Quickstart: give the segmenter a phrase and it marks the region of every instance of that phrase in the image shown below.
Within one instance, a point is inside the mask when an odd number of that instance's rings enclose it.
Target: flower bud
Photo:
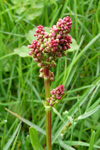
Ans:
[[[30,55],[34,54],[30,51],[29,54]]]

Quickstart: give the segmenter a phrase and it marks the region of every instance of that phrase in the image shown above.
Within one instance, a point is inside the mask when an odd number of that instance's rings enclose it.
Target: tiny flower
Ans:
[[[26,47],[31,48],[32,48],[32,45],[29,45]]]
[[[38,52],[37,57],[41,57],[41,53],[39,53]]]
[[[50,104],[48,105],[52,107],[54,105],[52,103],[48,103]]]
[[[47,98],[47,102],[50,102],[49,98]]]
[[[41,67],[40,72],[43,72],[45,70],[42,68]]]
[[[34,54],[30,51],[29,54],[30,55]]]

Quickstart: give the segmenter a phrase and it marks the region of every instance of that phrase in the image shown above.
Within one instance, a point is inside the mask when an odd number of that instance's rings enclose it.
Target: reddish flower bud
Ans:
[[[29,54],[30,55],[34,54],[30,51]]]
[[[41,53],[39,53],[38,52],[37,57],[41,57]]]
[[[51,96],[49,99],[49,101],[48,100],[47,98],[48,103],[49,102],[49,106],[53,106],[55,104],[59,102],[58,99],[59,101],[64,93],[64,89],[65,91],[64,85],[58,85],[60,86],[56,87],[56,89],[54,89],[50,92]]]

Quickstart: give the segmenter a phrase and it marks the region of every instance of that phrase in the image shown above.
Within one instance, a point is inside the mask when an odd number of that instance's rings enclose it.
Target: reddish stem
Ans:
[[[46,138],[47,150],[52,150],[51,141],[51,108],[46,108]],[[45,92],[45,100],[50,97],[50,87],[49,72],[49,68],[44,68],[44,78]],[[46,103],[47,105],[47,102]]]

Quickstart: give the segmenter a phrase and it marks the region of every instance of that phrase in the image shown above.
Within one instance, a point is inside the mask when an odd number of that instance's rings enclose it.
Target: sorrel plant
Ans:
[[[72,44],[71,37],[69,34],[72,23],[71,19],[67,16],[62,19],[59,19],[56,25],[53,25],[49,32],[50,33],[45,32],[45,31],[42,25],[37,26],[34,36],[36,36],[37,40],[33,40],[31,44],[32,45],[28,45],[28,48],[30,48],[29,56],[30,55],[33,57],[34,61],[38,62],[38,66],[40,67],[40,75],[38,75],[42,78],[44,78],[45,94],[45,101],[43,102],[46,112],[46,138],[47,150],[52,150],[51,141],[51,108],[55,106],[61,99],[64,94],[64,89],[65,91],[64,85],[60,85],[54,89],[50,92],[50,81],[52,81],[54,80],[54,76],[53,72],[49,71],[50,67],[55,67],[57,58],[61,57],[66,55],[66,49],[67,51],[70,47],[71,42]]]

